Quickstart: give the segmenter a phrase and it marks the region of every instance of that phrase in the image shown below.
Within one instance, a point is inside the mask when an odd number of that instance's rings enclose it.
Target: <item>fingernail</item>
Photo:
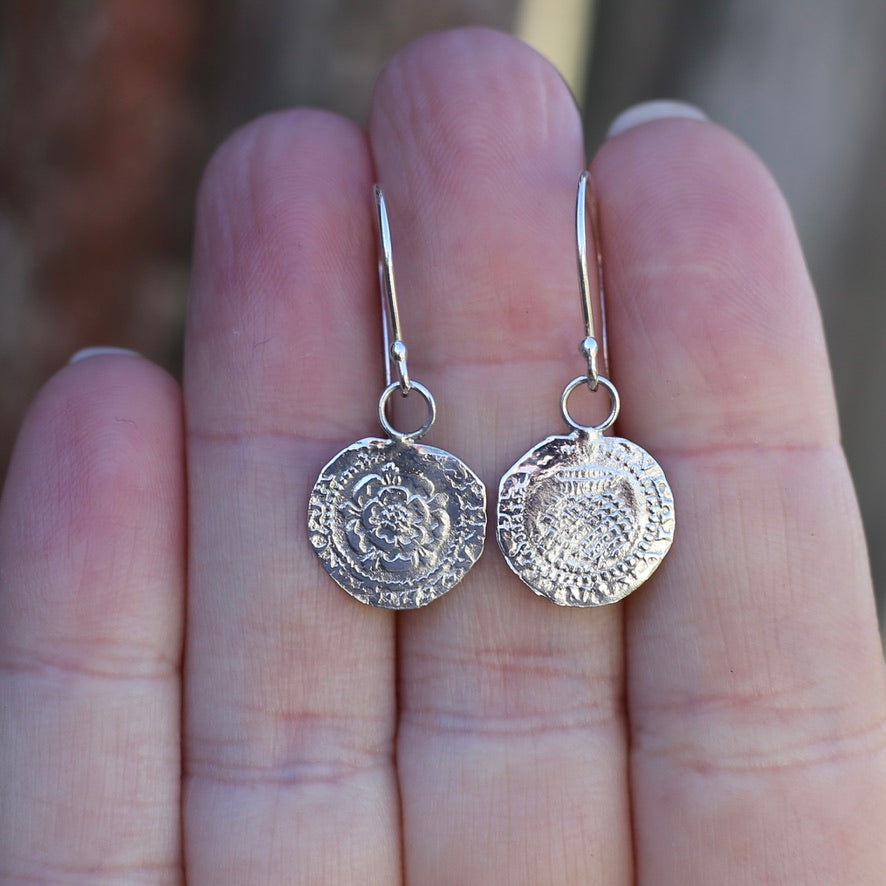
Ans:
[[[691,104],[679,101],[669,100],[656,100],[640,103],[629,107],[615,118],[608,129],[607,137],[611,138],[637,126],[662,119],[679,118],[704,121],[709,118],[698,108]]]
[[[69,360],[69,365],[87,359],[98,356],[116,355],[129,356],[142,356],[137,352],[127,348],[108,346],[98,346],[94,347],[88,347],[77,351]]]

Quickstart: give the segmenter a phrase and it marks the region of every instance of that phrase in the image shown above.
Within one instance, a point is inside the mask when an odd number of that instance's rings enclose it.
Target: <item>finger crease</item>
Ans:
[[[10,650],[13,656],[0,661],[0,676],[26,676],[53,681],[67,680],[77,677],[110,681],[131,681],[162,682],[179,676],[178,663],[159,655],[152,658],[137,658],[114,664],[103,665],[97,662],[89,663],[73,659],[56,659],[31,652],[15,655],[15,650]]]
[[[235,764],[218,761],[189,762],[187,769],[187,779],[234,787],[263,786],[290,788],[312,785],[338,786],[367,773],[389,767],[392,763],[391,754],[353,754],[350,758],[332,758],[325,760],[292,760],[284,764],[264,765]]]
[[[722,772],[766,772],[786,771],[840,763],[852,759],[886,755],[886,718],[882,718],[873,723],[843,734],[811,741],[799,741],[792,745],[784,745],[778,749],[768,748],[749,749],[732,752],[726,751],[715,755],[712,749],[690,741],[671,743],[645,739],[635,742],[633,751],[660,757],[677,766],[703,774]]]

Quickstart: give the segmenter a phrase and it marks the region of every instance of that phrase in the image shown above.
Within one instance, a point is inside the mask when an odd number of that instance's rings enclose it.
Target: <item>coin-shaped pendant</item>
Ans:
[[[363,603],[390,609],[414,609],[430,603],[458,583],[482,553],[486,526],[486,491],[480,480],[462,461],[446,451],[406,440],[365,438],[342,450],[323,468],[310,497],[308,511],[308,539],[330,575],[344,590]]]
[[[551,436],[529,451],[501,478],[498,502],[497,538],[508,565],[534,591],[560,605],[588,607],[616,602],[632,592],[651,575],[671,546],[675,524],[673,496],[660,465],[645,450],[628,440],[575,430],[568,436]]]

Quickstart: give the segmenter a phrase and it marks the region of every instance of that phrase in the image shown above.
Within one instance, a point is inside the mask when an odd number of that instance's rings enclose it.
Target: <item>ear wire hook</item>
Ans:
[[[608,374],[608,346],[605,317],[605,306],[602,251],[596,198],[589,173],[583,170],[578,181],[576,208],[576,234],[577,256],[582,306],[586,336],[580,343],[579,349],[587,361],[587,373],[570,381],[563,390],[560,402],[561,414],[568,425],[580,433],[591,433],[599,435],[614,424],[620,409],[620,397],[614,384],[604,375],[600,374],[598,357],[600,349],[595,333],[593,311],[589,283],[587,254],[588,250],[587,217],[589,213],[591,222],[591,236],[594,252],[600,313],[602,346],[604,366]],[[608,416],[598,425],[585,425],[573,419],[568,408],[568,400],[573,391],[584,384],[595,392],[601,385],[610,395],[611,407]]]
[[[379,240],[379,272],[382,303],[383,327],[383,340],[385,355],[385,376],[388,387],[392,382],[392,365],[396,366],[398,383],[402,396],[407,395],[412,387],[407,366],[407,349],[402,339],[394,278],[391,237],[385,200],[381,186],[376,183],[374,190]]]
[[[579,278],[586,335],[579,345],[580,351],[588,362],[587,385],[596,392],[600,376],[598,364],[599,345],[595,332],[588,271],[588,261],[587,216],[590,215],[592,240],[596,270],[598,299],[600,306],[601,334],[604,368],[607,373],[609,364],[606,322],[602,248],[601,242],[598,209],[593,181],[587,171],[583,171],[579,177],[576,204],[576,238]]]
[[[379,422],[391,438],[402,443],[413,442],[421,438],[433,425],[436,415],[436,403],[430,391],[419,382],[410,378],[407,365],[407,348],[402,338],[394,278],[391,237],[385,200],[381,186],[375,184],[374,191],[379,239],[379,256],[378,260],[382,308],[382,319],[386,386],[379,399],[378,412]],[[427,409],[427,416],[420,428],[411,432],[401,432],[392,425],[387,414],[387,403],[396,390],[405,398],[413,389],[424,399]],[[393,367],[396,367],[396,379],[392,381]]]

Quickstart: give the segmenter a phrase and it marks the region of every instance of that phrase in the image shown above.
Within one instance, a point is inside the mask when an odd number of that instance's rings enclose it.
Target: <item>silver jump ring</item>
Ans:
[[[568,408],[568,400],[573,391],[577,388],[588,383],[588,377],[583,375],[575,378],[566,385],[560,399],[560,408],[564,421],[575,430],[588,433],[599,433],[611,427],[616,420],[620,409],[620,399],[617,389],[611,381],[600,374],[597,380],[609,393],[611,402],[611,409],[607,417],[599,424],[590,426],[581,424],[573,419]]]
[[[415,380],[410,380],[410,391],[415,390],[424,398],[428,411],[427,418],[420,428],[412,432],[403,433],[395,429],[388,420],[386,413],[386,408],[388,400],[395,391],[402,391],[400,381],[395,381],[388,385],[381,394],[378,407],[378,415],[381,426],[390,437],[398,442],[414,442],[421,438],[432,426],[436,417],[436,405],[434,397],[426,387]]]

